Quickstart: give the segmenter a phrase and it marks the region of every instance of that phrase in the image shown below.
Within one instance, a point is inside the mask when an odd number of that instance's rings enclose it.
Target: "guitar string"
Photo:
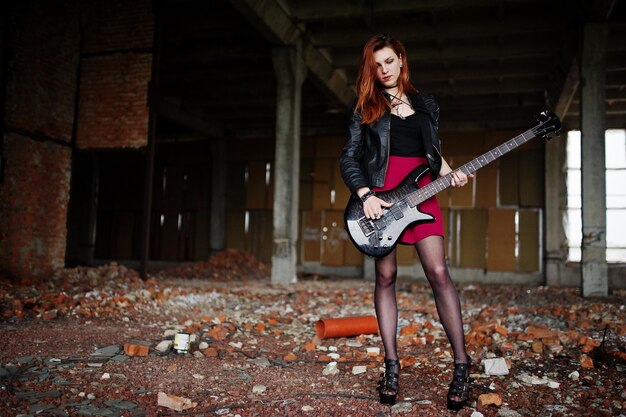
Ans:
[[[498,146],[491,150],[458,168],[466,174],[474,172],[497,159],[512,150],[520,146],[532,138],[540,136],[538,131],[544,124],[531,128],[531,129]],[[450,177],[452,177],[450,172],[443,177],[441,177],[426,186],[430,189],[435,188],[437,191],[433,193],[428,190],[420,189],[407,195],[395,203],[405,203],[411,206],[411,197],[415,195],[418,197],[415,205],[417,205],[451,185]],[[384,224],[391,218],[387,217],[376,220],[383,220]],[[444,184],[440,190],[436,188],[442,183]],[[478,168],[474,167],[474,162],[478,163]],[[396,206],[386,210],[392,211]],[[531,133],[527,138],[526,133]],[[372,224],[374,219],[369,219]],[[544,135],[551,132],[547,132],[542,134]],[[503,154],[501,148],[505,150]],[[521,142],[517,141],[521,138]],[[498,152],[494,155],[494,151]],[[471,165],[471,171],[469,168]]]
[[[504,154],[520,146],[524,143],[533,138],[539,136],[537,132],[538,127],[534,127],[502,144],[458,168],[458,170],[462,170],[466,175],[474,172],[503,155],[501,148],[504,148]],[[421,189],[417,190],[397,201],[396,203],[407,203],[409,206],[415,200],[415,206],[450,186],[452,173],[449,173],[444,176],[437,179],[427,185],[428,189]],[[474,167],[474,162],[478,163],[478,168]],[[494,151],[498,151],[499,155],[494,155]],[[434,193],[429,190],[434,188],[436,190]],[[483,164],[480,159],[488,161]],[[527,133],[531,133],[530,137],[526,137]],[[468,169],[470,165],[472,170]],[[517,141],[521,139],[521,143]],[[438,187],[442,185],[440,189]],[[391,209],[386,210],[391,211]]]
[[[458,168],[467,175],[474,172],[503,155],[501,148],[507,153],[511,150],[516,148],[536,136],[535,132],[528,137],[525,135],[533,131],[537,128],[533,128],[513,138]],[[427,185],[428,189],[420,189],[406,196],[410,199],[409,204],[415,200],[415,205],[419,204],[429,198],[451,185],[451,172],[439,178]],[[478,165],[478,169],[474,165],[475,161]],[[435,188],[435,193],[429,190]],[[496,150],[500,155],[494,154]],[[480,161],[486,161],[486,164]],[[404,198],[398,201],[404,201]],[[470,165],[472,169],[469,169]],[[415,198],[410,197],[415,196]]]

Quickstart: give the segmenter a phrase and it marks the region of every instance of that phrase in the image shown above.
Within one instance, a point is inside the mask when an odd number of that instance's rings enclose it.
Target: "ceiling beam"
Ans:
[[[478,20],[461,18],[436,24],[423,24],[417,25],[411,20],[390,22],[386,24],[377,25],[376,31],[380,33],[390,33],[405,44],[411,42],[430,42],[442,40],[448,41],[452,39],[466,40],[472,38],[482,38],[489,37],[500,38],[512,35],[546,33],[546,32],[557,33],[565,30],[568,23],[565,19],[558,19],[554,21],[546,19],[539,19],[535,16],[516,17],[512,19],[499,21],[488,16],[482,16]],[[307,26],[307,30],[316,46],[321,47],[361,47],[372,35],[372,30],[364,25],[353,26],[350,31],[345,30],[345,25],[321,25],[311,24]]]
[[[501,81],[489,80],[468,81],[456,82],[452,84],[436,83],[417,83],[416,87],[423,91],[439,96],[486,95],[490,95],[532,93],[538,93],[543,92],[547,84],[545,75],[541,77],[531,77],[523,79],[506,79]]]
[[[560,91],[554,107],[554,112],[560,119],[564,119],[576,94],[580,82],[578,62],[575,57],[565,78],[561,85]]]
[[[463,63],[462,65],[445,67],[441,64],[429,66],[423,65],[416,65],[411,68],[411,78],[415,83],[426,82],[440,82],[468,80],[521,78],[545,74],[548,67],[547,61],[537,60],[530,62],[522,60],[509,60],[499,63],[495,59],[493,63]],[[252,75],[248,66],[236,66],[225,71],[221,66],[209,65],[205,63],[192,63],[181,56],[180,63],[185,62],[182,69],[176,65],[176,58],[170,58],[171,66],[161,69],[161,77],[164,83],[173,86],[207,84],[213,85],[217,81],[229,83],[236,83],[243,79],[260,81],[273,79],[274,73],[270,65],[265,65],[265,61],[258,63]],[[357,69],[353,68],[346,72],[346,82],[350,85],[355,84]]]
[[[477,42],[470,44],[459,44],[440,47],[426,46],[419,44],[406,43],[407,57],[410,63],[426,62],[430,64],[437,62],[447,62],[458,61],[473,62],[489,60],[499,60],[529,58],[533,59],[550,56],[555,53],[558,46],[551,43],[538,44],[525,41],[521,42],[512,42],[500,44],[495,40],[491,43]],[[340,48],[332,50],[333,61],[337,66],[344,67],[356,66],[360,59],[360,51],[350,48]]]
[[[626,115],[606,115],[606,129],[626,129]],[[562,122],[564,126],[564,130],[580,130],[580,118],[578,114],[574,115],[568,114],[566,118]]]
[[[177,71],[175,67],[167,68],[161,72],[162,85],[175,90],[179,87],[192,86],[194,90],[204,89],[223,89],[227,90],[232,88],[234,90],[241,89],[250,84],[271,83],[272,87],[275,83],[273,69],[261,65],[255,66],[255,70],[252,74],[248,66],[238,66],[224,70],[222,66],[186,65]]]
[[[562,50],[561,61],[558,63],[554,72],[555,76],[555,82],[549,90],[547,98],[548,104],[554,105],[554,112],[562,121],[570,111],[571,105],[577,93],[578,87],[580,83],[580,69],[577,56],[579,52],[579,31],[573,31],[574,35],[566,39]],[[591,3],[583,3],[584,13],[586,18],[592,20],[606,20],[610,15],[616,0],[601,0]],[[613,26],[614,31],[611,44],[608,49],[615,51],[621,49],[620,46],[623,42],[623,33],[620,32],[621,26]],[[618,82],[612,79],[613,83]]]
[[[330,58],[308,40],[306,36],[303,36],[305,32],[281,6],[276,0],[231,0],[231,3],[265,36],[276,45],[295,45],[302,41],[302,54],[305,65],[310,73],[318,80],[328,95],[338,102],[347,110],[356,98],[356,92],[346,81],[341,71],[335,69]]]
[[[496,95],[471,95],[450,97],[442,96],[435,96],[443,114],[452,111],[463,111],[466,109],[506,109],[513,112],[517,109],[522,108],[527,108],[540,109],[544,104],[543,94],[540,92],[533,93]]]
[[[233,62],[248,63],[252,61],[266,62],[271,63],[270,55],[271,51],[268,46],[259,42],[255,42],[258,38],[254,41],[246,40],[239,43],[234,39],[232,44],[228,44],[222,41],[212,41],[201,44],[197,44],[171,45],[163,48],[163,57],[164,61],[162,65],[166,67],[173,66],[179,67],[187,65],[198,65],[217,66],[221,64],[226,60]]]
[[[462,9],[470,7],[500,7],[504,1],[499,0],[475,0],[471,1],[463,0],[405,0],[401,1],[393,0],[363,1],[335,1],[331,3],[318,1],[296,1],[288,1],[290,11],[297,20],[324,20],[337,18],[368,17],[373,15],[386,14],[428,12],[444,9]],[[528,0],[508,0],[503,3],[528,3]]]
[[[587,21],[604,21],[608,19],[614,7],[617,0],[595,0],[592,2],[582,2],[582,6],[585,17]]]
[[[224,130],[222,124],[186,111],[170,101],[164,100],[159,100],[157,107],[157,114],[168,120],[188,129],[202,134],[207,136],[216,138],[224,136]]]
[[[478,65],[464,65],[452,66],[448,68],[424,68],[419,65],[411,67],[411,80],[416,84],[425,83],[440,82],[481,80],[490,79],[515,79],[542,76],[546,74],[546,64],[540,60],[536,60],[531,62],[504,62],[500,64]]]
[[[424,63],[429,64],[463,61],[464,63],[491,60],[526,59],[533,59],[557,56],[563,53],[561,45],[551,42],[542,42],[540,36],[535,36],[536,40],[529,39],[510,41],[504,40],[500,42],[495,39],[491,42],[468,39],[468,42],[458,43],[448,45],[444,42],[441,46],[426,45],[420,42],[404,42],[407,50],[407,57],[410,63]],[[339,67],[353,68],[358,65],[361,51],[357,48],[336,48],[331,50],[332,62]],[[626,49],[626,33],[621,26],[611,26],[607,47],[607,53],[614,54],[622,54]],[[569,39],[577,37],[570,34]]]
[[[626,101],[620,101],[622,102],[607,103],[605,113],[607,116],[618,115],[626,116]],[[575,102],[576,106],[572,106],[572,108],[568,114],[569,115],[580,115],[580,102]]]

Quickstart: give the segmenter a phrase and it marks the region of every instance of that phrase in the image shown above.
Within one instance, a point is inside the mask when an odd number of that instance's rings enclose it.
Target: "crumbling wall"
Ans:
[[[16,278],[43,276],[64,266],[67,229],[67,209],[69,201],[72,152],[75,147],[90,148],[140,147],[146,145],[148,125],[148,83],[151,77],[154,20],[151,0],[105,2],[70,0],[56,1],[29,0],[12,3],[9,38],[2,41],[3,47],[9,45],[11,53],[3,64],[7,74],[4,126],[2,134],[4,160],[6,164],[4,179],[0,186],[0,270]]]
[[[148,95],[148,84],[151,77],[154,20],[151,0],[142,0],[130,2],[122,1],[103,1],[92,0],[84,3],[83,8],[84,35],[81,65],[79,111],[77,127],[77,146],[84,149],[125,147],[130,148],[139,148],[147,144],[149,114],[147,105]]]
[[[0,186],[0,270],[14,277],[36,277],[63,267],[65,251],[66,215],[69,193],[69,181],[71,161],[71,146],[77,79],[77,68],[79,57],[79,17],[77,1],[68,0],[56,2],[31,1],[13,2],[12,14],[9,20],[10,52],[6,68],[8,72],[4,127],[2,138],[6,164],[3,182]]]

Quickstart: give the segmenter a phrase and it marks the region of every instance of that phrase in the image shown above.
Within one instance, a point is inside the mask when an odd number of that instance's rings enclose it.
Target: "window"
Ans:
[[[626,130],[607,130],[605,135],[606,175],[606,228],[607,232],[606,239],[607,246],[606,253],[607,262],[626,262],[626,186]],[[581,191],[581,136],[580,131],[569,131],[567,137],[567,194],[568,200],[566,232],[569,244],[569,261],[581,261],[582,217],[581,208],[582,204]]]

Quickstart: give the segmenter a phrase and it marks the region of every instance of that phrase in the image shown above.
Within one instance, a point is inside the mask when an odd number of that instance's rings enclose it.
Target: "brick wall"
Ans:
[[[152,11],[152,0],[118,1],[107,1],[91,0],[83,4],[84,35],[77,136],[77,146],[81,148],[103,148],[124,147],[137,148],[147,145],[148,123],[148,83],[151,77],[152,54],[150,49],[153,43],[154,19]]]
[[[145,53],[119,53],[82,59],[78,123],[77,130],[77,147],[84,148],[141,147],[146,145],[148,130],[148,109],[147,104],[148,84],[151,74],[152,55]]]
[[[117,51],[125,49],[150,48],[153,43],[153,36],[154,20],[152,12],[152,0],[110,0],[106,1],[98,0],[91,0],[83,2],[83,16],[84,28],[83,53],[100,53],[106,51]]]
[[[138,147],[146,145],[148,120],[147,100],[148,82],[151,77],[153,30],[152,0],[114,1],[86,0],[23,0],[15,3],[11,20],[11,54],[9,58],[4,130],[1,137],[6,163],[4,182],[0,186],[0,271],[15,277],[43,277],[64,266],[73,132],[76,127],[76,145],[88,148]],[[79,114],[75,114],[77,88],[80,75]],[[74,125],[75,115],[80,120]]]
[[[50,142],[39,142],[17,134],[5,135],[4,150],[7,163],[4,182],[0,189],[0,267],[11,276],[20,278],[40,277],[64,267],[67,207],[69,198],[69,186],[71,159],[71,148]]]
[[[71,141],[76,87],[76,74],[79,57],[79,26],[78,9],[74,1],[46,2],[48,1],[31,1],[14,2],[15,12],[11,23],[13,28],[12,55],[10,63],[5,122],[9,129],[13,128],[32,133],[38,132],[67,142]]]
[[[8,78],[5,111],[5,131],[2,136],[6,164],[4,181],[0,186],[0,270],[12,277],[40,277],[62,268],[64,264],[66,235],[66,216],[69,197],[69,181],[71,165],[71,143],[75,105],[80,38],[78,0],[50,1],[27,0],[14,3],[14,11],[10,21],[12,49],[8,65]]]

